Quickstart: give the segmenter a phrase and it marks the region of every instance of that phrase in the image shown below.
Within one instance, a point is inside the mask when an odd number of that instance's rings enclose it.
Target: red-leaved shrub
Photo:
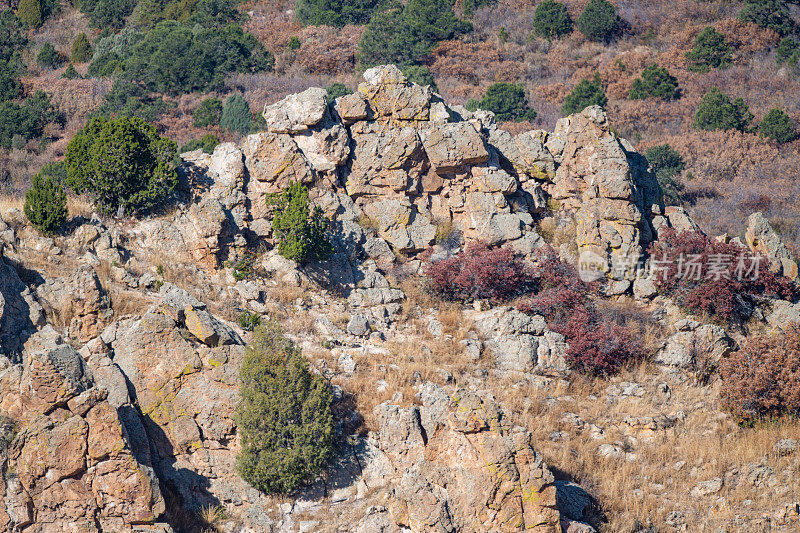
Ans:
[[[770,272],[768,259],[758,256],[735,244],[714,241],[699,232],[689,232],[677,233],[673,228],[661,231],[658,241],[651,244],[648,250],[654,265],[655,281],[658,291],[675,299],[677,303],[691,311],[705,313],[727,323],[741,323],[752,314],[754,295],[778,297],[791,300],[796,297],[796,289],[789,280]]]
[[[552,247],[541,251],[537,259],[535,273],[537,277],[538,292],[520,303],[517,309],[528,314],[539,314],[545,317],[551,330],[563,334],[569,346],[564,356],[570,367],[577,372],[592,376],[614,374],[627,361],[642,358],[644,354],[643,346],[635,339],[628,327],[604,319],[597,310],[589,296],[591,288],[580,279],[574,266],[560,260]]]
[[[519,294],[531,280],[530,270],[510,249],[492,248],[483,243],[474,243],[457,255],[430,263],[425,270],[426,290],[446,300],[467,302],[479,299],[487,299],[498,302],[507,300]]]
[[[760,420],[788,416],[800,416],[800,326],[793,326],[783,335],[761,336],[753,337],[746,340],[740,350],[723,359],[720,366],[722,406],[734,415],[738,422],[744,425],[752,425]]]

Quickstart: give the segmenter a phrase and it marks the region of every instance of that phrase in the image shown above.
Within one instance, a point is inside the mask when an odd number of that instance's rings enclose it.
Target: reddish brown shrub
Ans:
[[[628,327],[606,319],[599,313],[589,296],[591,287],[581,281],[573,265],[561,261],[553,249],[549,248],[540,252],[535,273],[537,277],[538,293],[517,305],[520,311],[530,314],[539,314],[545,317],[551,330],[563,334],[569,345],[565,355],[568,365],[577,372],[593,376],[614,374],[628,361],[644,357],[644,350]]]
[[[524,264],[510,249],[492,248],[482,243],[476,243],[471,245],[458,255],[430,263],[425,271],[426,290],[446,300],[459,301],[470,301],[478,299],[487,299],[495,301],[505,301],[522,292],[523,288],[531,281],[530,271]]]
[[[749,425],[764,419],[800,415],[800,327],[792,327],[784,335],[762,336],[750,338],[744,344],[741,349],[723,360],[720,366],[722,406],[733,414],[739,423]]]
[[[730,324],[744,322],[752,313],[753,302],[755,295],[777,297],[792,300],[796,295],[796,289],[788,279],[778,276],[769,271],[769,262],[766,258],[752,254],[738,245],[713,241],[701,233],[691,232],[678,233],[670,229],[662,232],[657,241],[650,245],[649,251],[654,267],[656,285],[660,292],[674,298],[678,304],[692,311],[704,313]]]

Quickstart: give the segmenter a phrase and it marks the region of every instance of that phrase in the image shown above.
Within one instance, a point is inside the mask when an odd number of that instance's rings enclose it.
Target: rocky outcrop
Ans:
[[[632,146],[612,133],[605,113],[598,106],[592,106],[575,115],[559,120],[553,133],[546,144],[559,164],[552,183],[547,189],[554,199],[560,203],[560,209],[574,214],[576,225],[576,243],[582,261],[592,261],[597,270],[605,272],[615,279],[631,279],[645,247],[653,238],[652,218],[663,214],[661,192],[642,157],[633,150]]]
[[[385,484],[390,487],[388,508],[396,524],[414,531],[518,531],[555,532],[560,530],[553,474],[533,447],[530,433],[523,428],[509,424],[500,408],[490,396],[483,396],[461,389],[451,397],[436,385],[426,384],[421,387],[422,407],[403,408],[387,403],[376,406],[375,412],[379,425],[376,445],[391,465],[383,470]]]
[[[624,262],[636,263],[653,234],[652,221],[657,216],[668,226],[660,201],[660,189],[643,162],[627,142],[615,137],[601,108],[591,108],[559,122],[555,132],[531,131],[515,136],[498,128],[492,113],[450,108],[428,88],[410,83],[398,68],[390,65],[367,70],[357,93],[329,102],[323,89],[309,89],[264,108],[267,131],[248,136],[237,148],[229,143],[218,146],[211,157],[199,152],[185,153],[183,173],[195,183],[205,183],[210,193],[195,201],[187,213],[176,216],[174,227],[148,228],[142,233],[163,235],[191,250],[197,262],[208,263],[220,259],[241,236],[271,236],[266,196],[297,180],[311,186],[311,197],[333,218],[334,241],[366,243],[365,225],[372,228],[393,253],[413,254],[434,244],[437,238],[454,237],[456,242],[479,240],[495,245],[507,245],[524,254],[535,248],[534,216],[548,208],[548,198],[555,198],[578,222],[576,241],[580,250],[596,253],[607,272],[620,279],[628,277],[631,269]]]
[[[775,231],[761,212],[757,212],[750,215],[745,233],[745,239],[747,244],[753,252],[761,254],[770,261],[770,269],[774,272],[781,274],[792,280],[798,279],[798,264]]]
[[[135,525],[153,524],[165,510],[165,504],[151,469],[132,452],[131,437],[109,395],[109,391],[96,383],[92,371],[78,352],[48,326],[28,339],[25,345],[23,363],[12,366],[0,373],[0,388],[3,392],[0,409],[3,419],[12,421],[17,431],[3,442],[7,446],[0,455],[3,463],[2,495],[4,504],[0,510],[0,526],[5,530],[32,532],[89,531],[132,531]]]

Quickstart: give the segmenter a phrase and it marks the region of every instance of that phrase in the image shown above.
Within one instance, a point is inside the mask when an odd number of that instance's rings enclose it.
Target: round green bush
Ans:
[[[686,53],[686,57],[688,61],[688,69],[695,72],[707,72],[713,68],[724,68],[730,65],[732,57],[732,47],[727,41],[724,35],[718,32],[713,27],[707,26],[696,37],[694,46],[692,50]]]
[[[619,20],[615,7],[607,0],[590,0],[587,6],[577,20],[576,25],[579,31],[592,41],[608,41],[617,27]]]
[[[208,134],[199,139],[193,139],[181,147],[179,151],[179,154],[201,149],[206,153],[209,154],[213,153],[215,147],[219,144],[219,140],[216,135]]]
[[[204,100],[197,109],[193,112],[193,126],[200,128],[205,128],[219,125],[223,110],[223,105],[222,101],[216,98],[211,97]]]
[[[253,119],[251,111],[249,106],[241,94],[235,93],[227,98],[223,107],[220,120],[220,127],[226,130],[243,134],[249,133]]]
[[[80,79],[81,77],[77,71],[72,63],[68,63],[67,67],[61,77],[64,79]]]
[[[24,212],[30,223],[42,233],[46,235],[53,235],[59,232],[67,220],[68,213],[66,205],[66,195],[60,182],[52,176],[40,172],[33,177],[30,189],[25,194]]]
[[[773,108],[765,116],[759,125],[759,132],[762,137],[768,138],[773,140],[780,144],[791,142],[797,138],[797,130],[792,120],[784,111],[779,108]]]
[[[490,86],[479,103],[479,108],[494,112],[497,120],[504,121],[512,121],[534,120],[537,112],[528,106],[524,88],[523,86],[510,83],[499,82]]]
[[[402,71],[406,78],[411,82],[421,86],[430,86],[434,92],[439,92],[433,75],[427,66],[421,65],[408,65],[403,68]]]
[[[91,47],[88,38],[85,33],[80,33],[72,43],[70,60],[74,63],[83,63],[90,60],[92,55]]]
[[[628,96],[632,100],[638,99],[655,98],[660,98],[666,100],[671,100],[679,97],[678,82],[676,78],[670,74],[666,68],[660,67],[655,64],[650,64],[644,69],[640,78],[635,79]]]
[[[241,440],[241,450],[237,458],[237,470],[242,479],[260,491],[267,493],[288,493],[309,482],[328,465],[333,455],[334,422],[331,409],[332,395],[323,377],[311,373],[299,349],[281,333],[280,328],[271,321],[255,327],[240,370],[239,402],[236,409],[237,430]]]
[[[569,14],[565,5],[554,0],[545,0],[536,7],[534,15],[533,27],[536,34],[541,37],[549,39],[556,39],[571,33],[573,29],[573,21]]]
[[[754,117],[749,111],[748,107],[740,97],[732,101],[729,96],[716,87],[712,87],[702,99],[694,118],[694,128],[709,131],[720,130],[738,130],[744,132],[749,130],[750,124]]]
[[[587,107],[597,105],[604,108],[607,103],[607,99],[598,74],[596,74],[594,80],[583,79],[566,98],[562,108],[562,114],[567,115],[581,112]]]
[[[17,9],[17,15],[21,23],[28,28],[37,28],[42,25],[43,20],[41,0],[20,0]]]
[[[177,174],[172,163],[177,149],[175,142],[159,135],[154,126],[137,117],[125,116],[117,118],[94,117],[69,143],[66,150],[67,184],[78,194],[86,193],[92,198],[96,208],[103,213],[118,216],[135,213],[152,207],[172,193],[178,182]]]
[[[272,231],[278,242],[278,252],[284,257],[302,264],[311,261],[327,259],[333,253],[333,248],[326,236],[328,221],[324,216],[322,209],[316,205],[312,211],[310,206],[308,189],[299,182],[293,182],[281,192],[271,194],[267,199],[267,205],[273,207]]]

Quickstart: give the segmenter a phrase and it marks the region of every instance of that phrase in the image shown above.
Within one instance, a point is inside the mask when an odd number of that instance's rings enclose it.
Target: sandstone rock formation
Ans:
[[[390,252],[407,254],[421,251],[442,238],[455,237],[456,242],[480,240],[528,253],[541,244],[534,230],[534,218],[550,207],[577,218],[577,250],[591,253],[601,269],[616,279],[630,279],[645,246],[655,237],[654,225],[670,226],[661,203],[660,188],[648,171],[643,158],[612,132],[602,109],[593,107],[559,122],[554,133],[531,131],[514,136],[498,128],[491,112],[450,108],[428,89],[409,82],[396,66],[382,66],[368,70],[358,92],[329,103],[322,89],[310,89],[266,107],[263,114],[268,130],[245,138],[239,147],[226,143],[217,147],[211,157],[199,151],[184,154],[183,176],[196,187],[202,185],[209,193],[195,199],[186,213],[177,215],[172,225],[147,222],[137,232],[144,241],[154,235],[176,242],[176,249],[191,249],[197,261],[210,265],[234,254],[247,235],[270,236],[269,215],[265,197],[296,180],[311,186],[312,197],[332,217],[337,240],[347,246],[368,243],[374,259],[391,260]],[[378,235],[368,235],[371,227]]]
[[[12,438],[4,439],[0,455],[4,480],[0,490],[5,505],[0,511],[0,522],[4,530],[33,532],[86,531],[131,531],[134,524],[153,524],[166,508],[152,468],[132,452],[132,438],[110,398],[109,391],[96,383],[90,365],[49,326],[27,339],[22,362],[0,372],[0,388],[3,392],[0,413],[5,421],[12,421],[16,431]]]
[[[375,408],[380,426],[376,444],[392,466],[386,472],[391,481],[389,510],[396,524],[418,531],[518,531],[555,532],[560,530],[553,474],[534,450],[529,431],[510,425],[493,399],[464,390],[456,391],[452,398],[436,385],[426,384],[421,387],[422,406],[406,409],[384,403]]]

